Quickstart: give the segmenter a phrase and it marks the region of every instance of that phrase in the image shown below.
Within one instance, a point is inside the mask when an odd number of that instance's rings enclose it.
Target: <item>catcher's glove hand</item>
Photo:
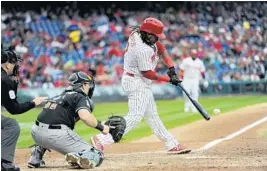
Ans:
[[[124,118],[120,116],[112,116],[111,117],[110,116],[106,122],[105,121],[105,125],[106,125],[110,126],[110,130],[109,132],[112,136],[114,141],[117,142],[119,142],[121,139],[124,133],[126,126],[126,122]]]

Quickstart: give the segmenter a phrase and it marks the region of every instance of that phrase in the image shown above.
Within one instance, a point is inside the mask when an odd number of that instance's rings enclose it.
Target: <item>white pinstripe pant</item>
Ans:
[[[151,88],[151,85],[146,84],[141,78],[137,78],[124,75],[122,79],[122,87],[128,97],[128,106],[129,110],[127,115],[124,117],[126,121],[126,129],[124,135],[126,135],[129,131],[137,126],[143,117],[153,132],[160,140],[164,142],[167,150],[169,150],[178,145],[178,141],[168,132],[160,119],[157,112],[157,108]],[[102,144],[108,144],[112,143],[112,140],[108,140],[108,136],[104,136],[102,133],[102,136],[98,136],[98,138]]]

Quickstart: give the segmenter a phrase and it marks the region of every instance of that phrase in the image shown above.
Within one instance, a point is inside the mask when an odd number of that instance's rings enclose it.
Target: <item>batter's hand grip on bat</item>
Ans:
[[[210,117],[205,110],[198,102],[191,98],[189,94],[184,88],[181,84],[176,85],[179,86],[182,90],[187,96],[199,112],[203,117],[205,120],[210,120]]]

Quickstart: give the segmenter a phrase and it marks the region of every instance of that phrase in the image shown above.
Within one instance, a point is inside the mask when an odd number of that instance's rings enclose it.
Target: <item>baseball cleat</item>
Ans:
[[[15,166],[13,163],[5,161],[1,159],[1,171],[20,171],[20,168]]]
[[[91,169],[95,166],[94,162],[86,158],[83,158],[78,156],[73,153],[68,153],[66,156],[66,161],[72,166],[78,167],[84,169]]]
[[[65,157],[66,159],[66,160],[70,165],[75,166],[77,164],[79,157],[73,153],[68,153],[68,155],[67,153]]]
[[[43,161],[43,157],[47,149],[49,151],[51,150],[42,147],[38,145],[34,145],[34,147],[32,151],[31,156],[28,162],[28,168],[38,168],[45,167],[45,162]]]
[[[91,169],[95,166],[94,162],[86,158],[84,158],[80,157],[78,160],[77,164],[81,167],[79,168],[86,169]]]
[[[34,163],[36,164],[32,163],[29,162],[27,166],[29,167],[27,168],[38,168],[45,167],[45,162],[43,160],[39,163]]]
[[[91,140],[93,147],[97,149],[102,152],[104,151],[104,147],[101,143],[97,137],[98,136],[94,136],[90,138],[92,139]]]
[[[190,150],[192,149],[188,149],[183,146],[180,144],[178,144],[178,145],[167,152],[170,154],[186,154],[192,151]]]

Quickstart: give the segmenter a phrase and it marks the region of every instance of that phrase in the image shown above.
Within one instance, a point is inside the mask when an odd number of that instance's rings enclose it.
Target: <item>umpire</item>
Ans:
[[[33,101],[24,103],[18,103],[16,95],[17,94],[18,80],[18,76],[19,64],[22,60],[20,56],[16,52],[9,50],[1,51],[1,87],[2,85],[1,94],[1,105],[5,107],[7,111],[13,115],[20,114],[24,113],[24,112],[28,111],[41,103],[47,98],[44,97],[36,97]],[[20,129],[19,125],[16,120],[6,117],[1,114],[1,171],[20,171],[19,167],[15,167],[13,163],[15,150],[17,141],[20,133]]]

